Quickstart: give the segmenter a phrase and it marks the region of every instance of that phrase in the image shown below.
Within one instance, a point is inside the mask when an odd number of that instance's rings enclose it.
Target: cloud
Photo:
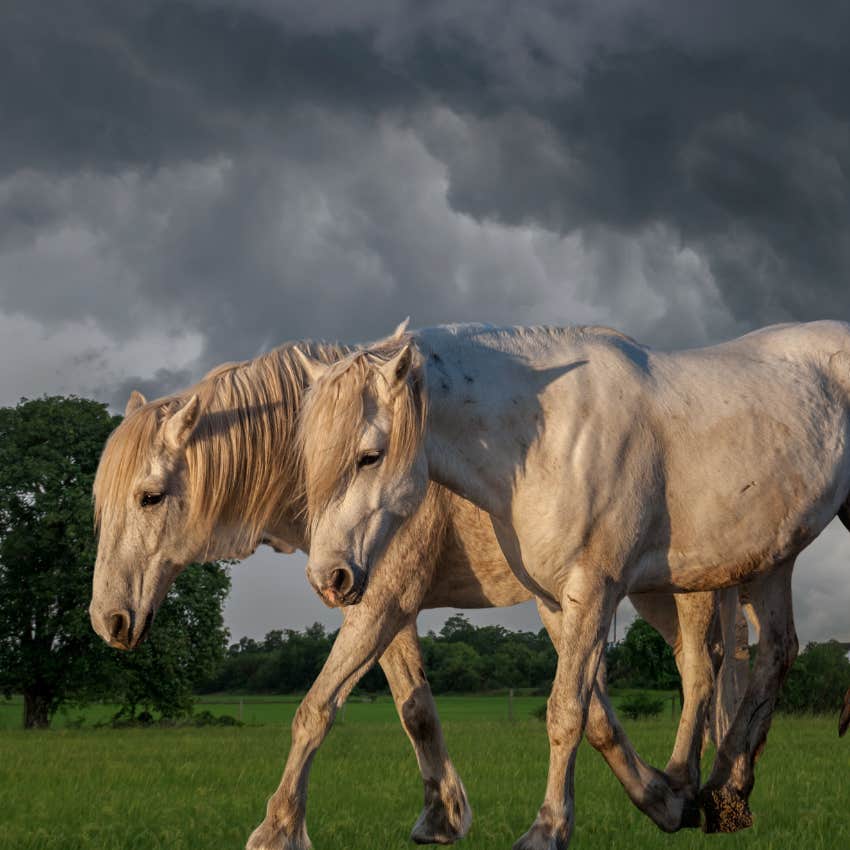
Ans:
[[[496,4],[475,0],[303,4],[289,0],[139,0],[135,2],[13,3],[0,30],[0,100],[4,105],[4,132],[0,144],[0,400],[71,390],[94,395],[121,409],[130,388],[167,393],[221,361],[246,358],[290,337],[362,339],[383,335],[408,313],[416,326],[449,321],[607,323],[660,347],[706,344],[776,320],[850,316],[850,101],[842,81],[850,76],[849,8],[840,2],[821,3],[816,14],[792,1],[700,4],[636,0]],[[797,591],[803,632],[840,633],[846,604],[828,599],[814,573]],[[844,553],[837,542],[822,552],[837,582]]]

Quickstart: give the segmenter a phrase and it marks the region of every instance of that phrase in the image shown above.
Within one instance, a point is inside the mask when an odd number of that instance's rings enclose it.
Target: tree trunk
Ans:
[[[50,721],[50,700],[45,694],[30,692],[24,692],[24,725],[26,729],[35,728],[48,728]]]

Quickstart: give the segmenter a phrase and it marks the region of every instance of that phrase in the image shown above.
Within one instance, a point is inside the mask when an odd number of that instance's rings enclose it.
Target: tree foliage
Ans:
[[[548,689],[554,676],[556,655],[544,630],[536,634],[510,631],[498,626],[476,627],[460,614],[449,619],[439,634],[431,633],[422,639],[422,650],[431,687],[436,693],[485,691],[513,687]],[[205,686],[206,691],[293,693],[307,690],[320,670],[336,637],[336,632],[327,632],[317,623],[302,632],[291,630],[269,632],[263,641],[244,638],[230,647],[227,658],[219,671]],[[387,685],[380,668],[376,666],[359,683],[359,690],[369,692],[386,691]]]
[[[778,709],[791,713],[831,713],[839,710],[842,706],[844,694],[850,686],[850,661],[847,656],[847,646],[834,641],[820,643],[809,643],[804,651],[797,658],[783,686],[778,702]]]
[[[630,625],[623,640],[609,646],[606,654],[608,678],[609,684],[622,687],[667,690],[681,687],[681,682],[672,650],[659,633],[642,618],[637,618]]]
[[[166,717],[178,717],[191,712],[195,692],[219,667],[224,657],[227,633],[224,628],[222,610],[230,585],[228,570],[216,563],[190,565],[177,579],[159,610],[148,638],[138,649],[130,653],[111,653],[114,669],[112,682],[113,698],[121,703],[120,715],[133,718],[139,710],[155,711]]]
[[[74,398],[43,398],[0,409],[0,686],[5,694],[24,693],[27,726],[46,726],[58,706],[67,699],[81,700],[103,695],[108,689],[108,649],[92,634],[87,611],[96,549],[92,528],[91,487],[102,444],[117,422],[100,403]]]
[[[226,644],[220,609],[230,581],[225,570],[218,565],[190,568],[181,576],[158,614],[149,644],[131,655],[109,649],[90,627],[88,609],[96,550],[91,501],[92,484],[102,447],[119,419],[110,415],[104,404],[80,398],[48,397],[23,401],[15,408],[0,408],[0,692],[24,694],[26,727],[46,726],[61,703],[105,699],[121,701],[131,714],[139,704],[167,713],[187,710],[193,687],[216,666]]]

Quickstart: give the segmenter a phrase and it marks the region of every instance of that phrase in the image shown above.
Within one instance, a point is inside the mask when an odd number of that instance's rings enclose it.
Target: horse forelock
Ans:
[[[310,389],[301,407],[299,437],[308,524],[341,492],[349,485],[356,471],[356,462],[363,431],[375,413],[387,413],[389,425],[387,452],[383,462],[389,472],[406,469],[412,464],[423,440],[427,415],[427,399],[420,367],[421,357],[416,350],[414,365],[403,388],[381,410],[379,384],[385,381],[380,368],[398,354],[409,341],[409,337],[391,340],[352,354],[332,365]]]
[[[216,526],[228,526],[238,548],[252,548],[258,544],[264,530],[284,516],[301,512],[302,489],[295,437],[298,413],[306,382],[301,361],[292,353],[293,345],[287,344],[247,362],[219,365],[195,385],[176,395],[151,401],[128,416],[110,436],[101,458],[94,487],[96,521],[99,527],[105,512],[124,501],[152,451],[158,451],[157,439],[163,417],[197,393],[202,412],[185,450],[186,497],[189,505],[188,522],[210,534]],[[299,347],[323,362],[333,363],[346,353],[341,347],[326,344],[298,343]]]
[[[95,529],[100,530],[106,513],[124,502],[146,461],[159,429],[162,410],[168,407],[169,399],[159,399],[154,402],[149,402],[125,418],[108,438],[101,455],[96,473],[93,488]]]

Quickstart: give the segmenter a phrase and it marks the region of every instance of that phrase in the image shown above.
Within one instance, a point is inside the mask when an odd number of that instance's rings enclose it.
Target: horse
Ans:
[[[248,362],[221,365],[184,392],[147,402],[137,391],[130,396],[124,418],[105,445],[94,483],[95,515],[99,535],[90,612],[93,628],[111,645],[122,650],[136,648],[151,627],[155,612],[184,565],[209,559],[244,558],[263,542],[284,553],[308,548],[296,426],[307,377],[301,364],[303,351],[314,362],[335,362],[349,351],[329,344],[287,344]],[[328,661],[299,708],[292,725],[292,745],[280,787],[268,803],[266,817],[248,842],[248,847],[299,850],[310,846],[304,819],[309,766],[338,709],[360,677],[378,658],[385,673],[403,726],[413,746],[423,779],[425,803],[411,835],[414,841],[448,843],[466,834],[472,818],[464,786],[448,755],[420,654],[415,623],[419,609],[446,606],[475,608],[512,605],[533,597],[509,569],[488,518],[471,504],[437,485],[429,488],[422,505],[376,567],[361,605],[343,607],[344,621]],[[713,593],[690,598],[651,593],[632,597],[637,608],[674,647],[684,683],[685,705],[667,775],[644,764],[634,751],[609,706],[601,678],[591,705],[590,740],[608,761],[634,803],[668,832],[683,825],[698,787],[700,737],[718,658],[717,647],[734,639],[735,595],[720,601],[725,624],[719,632]],[[713,728],[716,741],[722,737],[738,695],[742,663],[729,655],[721,667]],[[324,599],[335,606],[345,601],[339,588]],[[544,619],[557,638],[554,616],[544,609]],[[382,575],[404,585],[382,583]]]
[[[748,687],[699,799],[709,832],[749,826],[755,761],[765,743],[777,692],[797,652],[790,584],[795,557],[839,514],[846,523],[850,512],[850,325],[838,321],[774,326],[711,348],[659,353],[607,328],[497,328],[481,325],[442,326],[408,334],[404,322],[391,337],[331,365],[304,360],[313,386],[303,401],[300,429],[310,536],[308,578],[320,592],[334,584],[350,588],[352,604],[366,592],[377,557],[421,500],[430,479],[489,512],[498,541],[516,577],[545,605],[561,612],[557,674],[549,701],[550,769],[544,801],[532,826],[515,844],[515,850],[561,850],[568,846],[574,822],[573,769],[610,621],[618,602],[629,592],[698,592],[741,585],[759,629],[758,656]]]

